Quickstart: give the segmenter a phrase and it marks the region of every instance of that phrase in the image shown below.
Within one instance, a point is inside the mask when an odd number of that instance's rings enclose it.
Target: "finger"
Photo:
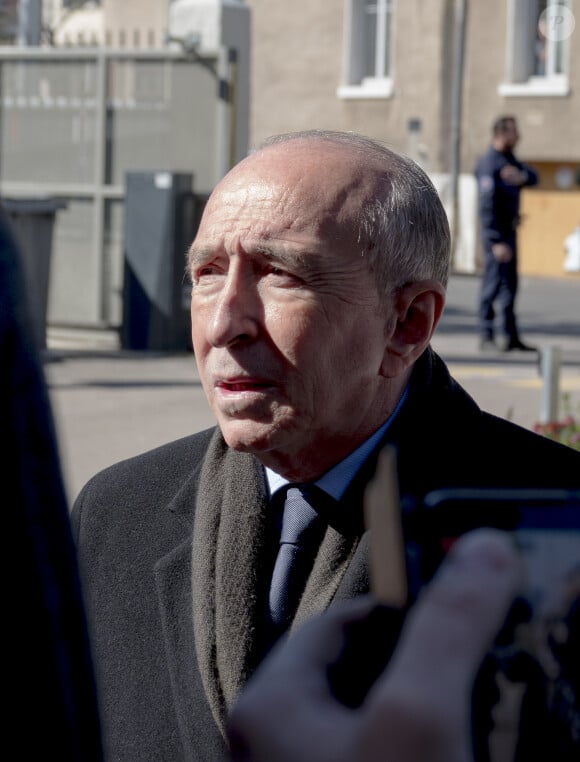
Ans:
[[[288,640],[279,644],[261,666],[242,692],[231,714],[228,724],[228,734],[234,760],[251,759],[256,762],[275,760],[326,760],[339,759],[335,744],[340,748],[340,732],[346,730],[346,725],[339,717],[347,711],[330,695],[327,674],[328,667],[338,656],[343,647],[348,626],[367,617],[377,602],[366,596],[332,608],[322,616],[314,618],[308,622]]]
[[[458,540],[438,574],[421,597],[403,629],[400,644],[388,668],[369,697],[369,716],[373,731],[367,736],[376,740],[376,732],[396,740],[399,756],[417,754],[417,758],[439,759],[433,752],[445,746],[447,759],[470,759],[470,725],[471,693],[475,676],[485,653],[504,620],[517,589],[520,576],[519,560],[508,536],[492,530],[479,530]]]
[[[521,571],[517,554],[508,535],[494,530],[478,530],[467,535],[457,541],[437,576],[426,590],[403,632],[403,643],[394,665],[400,668],[411,669],[418,674],[424,674],[424,668],[430,665],[432,675],[434,669],[439,673],[435,677],[457,681],[464,670],[447,670],[439,659],[452,656],[455,662],[460,659],[465,667],[471,667],[473,675],[503,621],[518,587]]]

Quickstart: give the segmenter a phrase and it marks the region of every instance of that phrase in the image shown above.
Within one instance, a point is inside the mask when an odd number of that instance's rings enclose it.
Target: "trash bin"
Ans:
[[[194,196],[192,191],[193,179],[192,174],[163,171],[132,171],[126,173],[123,306],[123,322],[121,334],[121,346],[125,349],[170,351],[187,349],[189,337],[188,311],[184,310],[183,296],[186,253],[193,231]]]
[[[53,233],[56,211],[66,208],[67,203],[59,199],[42,197],[44,198],[5,198],[1,202],[22,255],[23,267],[33,325],[34,336],[39,349],[46,349],[46,320],[49,288]]]

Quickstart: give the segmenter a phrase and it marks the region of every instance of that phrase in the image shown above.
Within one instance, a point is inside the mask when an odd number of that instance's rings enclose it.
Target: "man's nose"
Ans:
[[[263,309],[259,295],[257,285],[248,273],[241,268],[231,267],[224,280],[223,287],[217,294],[209,319],[208,332],[208,339],[211,344],[216,347],[230,346],[237,343],[251,341],[256,338],[259,332]]]

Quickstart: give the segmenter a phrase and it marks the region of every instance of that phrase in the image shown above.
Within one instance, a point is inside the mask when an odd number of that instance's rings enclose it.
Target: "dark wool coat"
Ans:
[[[87,484],[74,505],[73,521],[91,626],[107,759],[125,762],[172,762],[224,759],[227,753],[223,737],[225,717],[239,690],[267,649],[268,633],[264,631],[264,609],[277,542],[267,507],[267,490],[262,467],[254,457],[229,450],[217,430],[208,430],[166,445],[106,469]],[[384,439],[397,445],[400,489],[403,496],[419,496],[435,488],[455,486],[578,487],[580,480],[580,454],[480,410],[466,392],[452,379],[440,358],[429,349],[416,365],[406,402]],[[348,489],[324,537],[293,626],[335,601],[368,592],[367,545],[362,516],[362,494],[375,466],[377,452],[365,464]]]

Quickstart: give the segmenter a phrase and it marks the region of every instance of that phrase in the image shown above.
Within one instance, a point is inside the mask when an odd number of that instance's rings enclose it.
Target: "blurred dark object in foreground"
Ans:
[[[61,762],[96,762],[102,759],[98,717],[91,659],[76,560],[49,398],[38,354],[28,305],[20,255],[4,212],[0,209],[0,429],[2,441],[2,486],[6,547],[14,548],[6,614],[8,679],[4,686],[9,708],[5,744],[18,759],[57,759]]]

